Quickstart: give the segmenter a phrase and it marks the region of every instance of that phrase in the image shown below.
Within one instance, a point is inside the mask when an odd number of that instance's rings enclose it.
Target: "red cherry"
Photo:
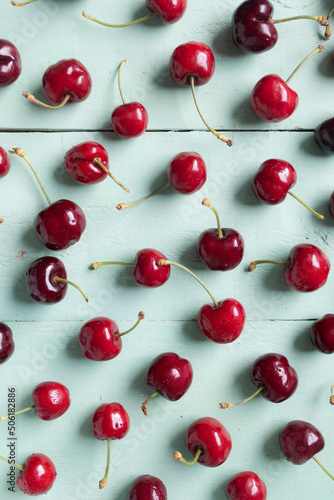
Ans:
[[[29,456],[28,456],[23,464],[23,470],[20,471],[17,478],[17,484],[20,490],[24,493],[31,496],[35,496],[48,493],[52,487],[56,478],[57,474],[54,464],[46,455],[39,453],[35,453]]]
[[[127,493],[126,500],[167,500],[167,492],[166,488],[164,484],[159,478],[149,475],[143,475],[135,479],[130,489]]]
[[[299,101],[298,94],[293,90],[289,86],[290,81],[295,74],[306,61],[315,54],[322,51],[323,47],[319,45],[313,52],[306,57],[285,82],[282,78],[275,74],[265,75],[255,86],[251,95],[251,107],[254,113],[262,120],[270,122],[279,122],[286,119],[291,116],[297,107]]]
[[[334,314],[326,314],[321,318],[316,321],[312,324],[310,334],[311,340],[315,348],[322,352],[326,354],[330,354],[334,353]]]
[[[133,276],[134,281],[140,286],[154,288],[162,286],[170,278],[170,266],[158,266],[158,260],[167,258],[160,252],[153,249],[148,248],[139,251],[136,255]]]
[[[324,449],[325,443],[323,436],[317,428],[311,424],[304,421],[296,420],[288,423],[282,430],[279,435],[279,439],[281,450],[289,461],[296,465],[300,465],[305,463],[312,458],[318,453]]]
[[[43,420],[50,421],[58,418],[66,412],[70,406],[71,402],[69,390],[63,385],[61,383],[48,381],[41,383],[35,387],[32,394],[32,398],[34,403],[37,416]]]
[[[4,323],[0,322],[0,364],[1,364],[7,361],[12,355],[15,349],[15,344],[13,338],[12,330]]]
[[[167,352],[156,357],[146,371],[145,378],[147,385],[155,389],[155,391],[141,406],[143,413],[148,416],[146,406],[153,397],[159,394],[169,401],[177,401],[189,390],[193,377],[193,372],[191,364],[187,359],[182,358],[174,352]]]
[[[267,500],[267,491],[265,483],[262,481],[256,473],[249,471],[244,471],[237,474],[230,479],[227,484],[225,488],[225,493],[228,500]]]
[[[121,352],[122,346],[122,341],[121,337],[133,331],[144,317],[144,313],[141,311],[138,315],[138,319],[134,326],[128,330],[120,334],[117,324],[108,318],[104,317],[98,317],[91,320],[84,324],[79,333],[79,344],[82,354],[88,359],[96,361],[105,361],[113,359]]]
[[[69,59],[67,60],[61,60],[48,68],[43,75],[43,91],[46,98],[53,106],[47,105],[37,100],[32,94],[25,92],[23,94],[28,100],[43,107],[50,109],[59,109],[69,103],[77,103],[86,100],[90,94],[92,86],[92,81],[89,72],[82,63],[75,59]]]
[[[185,461],[180,452],[175,452],[174,458],[188,465],[192,465],[197,462],[208,467],[216,467],[221,465],[225,462],[229,455],[232,447],[232,443],[230,435],[224,426],[216,419],[209,417],[205,417],[199,419],[189,426],[185,438],[185,443],[189,451],[194,457],[193,462],[189,463]]]
[[[330,216],[333,218],[334,218],[334,191],[333,191],[330,197],[329,206],[328,208]]]
[[[21,58],[19,52],[15,46],[9,40],[0,39],[0,88],[7,86],[13,83],[17,80],[21,73],[22,69]]]
[[[210,340],[216,343],[224,344],[234,342],[239,337],[243,330],[245,322],[245,311],[242,305],[236,299],[228,299],[219,302],[217,307],[215,304],[208,304],[203,306],[198,313],[197,321],[200,331]]]
[[[10,161],[6,151],[1,147],[0,148],[0,178],[5,177],[8,173],[10,169]]]

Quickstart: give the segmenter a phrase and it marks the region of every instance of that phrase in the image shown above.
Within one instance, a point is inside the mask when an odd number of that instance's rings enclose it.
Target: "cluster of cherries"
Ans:
[[[213,301],[202,306],[197,317],[199,331],[212,342],[223,344],[234,342],[242,333],[247,315],[242,304],[233,298],[218,301],[204,283],[190,270],[181,264],[170,260],[159,250],[146,248],[138,251],[133,262],[104,261],[91,264],[92,269],[111,264],[131,266],[134,282],[142,287],[153,288],[162,286],[170,278],[171,266],[180,268],[200,283]],[[30,167],[49,205],[36,216],[33,226],[37,238],[48,250],[57,251],[65,249],[79,241],[87,225],[83,210],[72,201],[62,199],[52,203],[33,166],[21,148],[14,148],[9,152],[22,158]],[[260,53],[272,48],[278,40],[275,24],[298,19],[311,19],[326,27],[326,37],[330,37],[329,16],[298,16],[293,18],[273,20],[273,5],[267,0],[246,0],[233,13],[233,40],[243,52]],[[92,81],[88,71],[79,60],[61,60],[48,68],[43,77],[43,92],[49,104],[39,102],[31,93],[23,92],[28,100],[45,108],[56,110],[88,98],[92,87]],[[205,125],[216,137],[231,147],[232,141],[207,124],[198,104],[194,88],[208,83],[215,71],[215,58],[210,48],[203,43],[189,42],[176,48],[170,59],[170,75],[177,84],[191,88],[196,108]],[[323,251],[311,244],[300,244],[293,247],[285,261],[257,260],[248,265],[250,272],[263,262],[284,265],[283,280],[294,291],[311,292],[325,285],[330,269],[330,263]],[[250,377],[256,387],[255,393],[240,403],[220,403],[220,408],[225,409],[247,402],[259,394],[271,402],[282,403],[293,395],[298,385],[298,375],[285,356],[277,353],[268,353],[256,360],[250,370]],[[226,461],[232,448],[231,435],[217,419],[205,416],[192,423],[186,432],[185,443],[194,460],[187,462],[177,450],[173,458],[187,465],[198,463],[208,467],[218,467]],[[144,416],[148,415],[147,406],[154,397],[161,396],[171,402],[181,399],[191,387],[193,372],[190,361],[173,352],[165,352],[155,358],[146,370],[145,381],[153,391],[141,405]],[[236,268],[243,259],[244,241],[239,232],[231,228],[222,228],[218,212],[208,199],[201,202],[215,213],[217,227],[206,230],[198,237],[197,250],[201,263],[210,270],[225,272]],[[275,75],[267,75],[256,84],[251,95],[251,108],[260,119],[270,122],[278,122],[291,116],[298,104],[298,94],[289,87],[289,82],[301,65],[324,48],[320,45],[304,60],[286,81]],[[75,284],[68,280],[64,264],[56,257],[44,256],[31,263],[26,273],[26,292],[34,301],[47,304],[57,303],[64,298],[69,284],[77,288],[88,302],[86,294]],[[104,317],[94,318],[85,323],[78,335],[79,349],[87,359],[94,361],[110,361],[121,353],[123,336],[133,331],[144,318],[142,310],[134,326],[121,334],[114,320]],[[76,182],[87,185],[99,183],[109,177],[125,191],[130,192],[110,171],[108,153],[101,144],[89,141],[74,146],[65,155],[65,171]],[[116,208],[122,210],[135,206],[170,187],[176,193],[190,195],[201,189],[206,181],[207,169],[204,159],[196,152],[180,152],[167,164],[167,183],[146,197],[131,203],[119,203]],[[298,178],[293,166],[285,160],[269,159],[261,165],[252,182],[254,194],[263,203],[273,205],[283,202],[288,193],[320,219],[324,218],[299,199],[291,190]],[[334,479],[314,456],[324,448],[324,437],[311,423],[292,420],[279,434],[280,447],[287,459],[295,464],[302,464],[312,458]],[[111,441],[127,436],[130,425],[128,413],[122,405],[114,402],[97,407],[91,421],[92,434],[98,439],[107,441],[108,451],[105,475],[99,485],[102,489],[107,483],[111,453]],[[36,453],[29,456],[22,465],[14,464],[20,470],[17,480],[18,487],[27,495],[40,495],[50,490],[56,478],[56,470],[52,461],[43,454]],[[128,139],[142,135],[148,127],[148,114],[142,103],[125,101],[121,84],[121,71],[126,61],[122,61],[117,74],[122,104],[113,111],[111,118],[112,128],[121,139]],[[43,382],[32,393],[33,405],[0,420],[34,409],[38,417],[44,420],[53,420],[63,415],[70,406],[69,390],[58,382]],[[243,471],[231,478],[226,485],[225,493],[228,500],[266,500],[267,492],[264,482],[253,471]],[[150,14],[138,20],[122,25],[108,24],[83,13],[84,17],[102,25],[116,28],[130,26],[157,16],[165,24],[174,23],[181,19],[187,7],[187,0],[145,0]],[[0,39],[0,86],[11,85],[20,75],[22,66],[19,52],[13,44]],[[160,479],[147,475],[136,478],[127,494],[127,500],[167,500],[167,489]],[[326,354],[334,353],[334,314],[327,314],[312,325],[310,336],[314,347]],[[318,126],[315,131],[316,142],[325,153],[334,154],[334,117]],[[9,359],[15,348],[11,328],[0,322],[0,364]],[[0,146],[0,177],[6,176],[11,168],[8,153]],[[330,197],[329,212],[334,219],[334,193]],[[37,1],[29,0],[23,3],[10,2],[17,7]]]

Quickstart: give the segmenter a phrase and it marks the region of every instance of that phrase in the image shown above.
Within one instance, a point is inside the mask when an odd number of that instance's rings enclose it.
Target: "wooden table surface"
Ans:
[[[334,486],[313,461],[297,468],[286,461],[278,446],[278,432],[291,419],[309,420],[323,432],[327,445],[318,458],[333,472],[333,408],[327,403],[334,380],[333,358],[315,351],[308,338],[312,321],[333,310],[334,282],[333,271],[325,287],[311,295],[292,292],[282,283],[282,269],[264,267],[249,275],[246,264],[257,258],[285,259],[294,244],[308,242],[319,246],[334,261],[333,222],[327,214],[328,199],[334,186],[333,158],[324,156],[314,143],[313,128],[332,114],[334,68],[331,58],[334,42],[324,40],[323,29],[313,22],[303,21],[278,25],[279,39],[274,49],[262,55],[246,56],[238,52],[231,39],[231,17],[238,0],[189,0],[188,12],[180,22],[168,27],[155,20],[123,30],[112,30],[89,22],[80,15],[82,10],[115,23],[131,20],[146,13],[144,1],[90,0],[40,0],[24,8],[13,8],[7,0],[1,0],[1,36],[16,44],[22,56],[23,72],[17,83],[0,91],[0,145],[7,150],[20,145],[38,170],[51,199],[68,198],[78,203],[87,215],[87,229],[77,245],[56,254],[66,264],[69,278],[83,286],[90,299],[88,306],[73,289],[60,304],[47,307],[29,301],[24,290],[24,274],[30,262],[43,255],[53,254],[38,243],[32,229],[33,218],[46,204],[25,162],[13,156],[10,175],[1,180],[0,214],[5,220],[1,227],[0,291],[1,319],[13,329],[17,349],[11,359],[0,368],[0,413],[7,414],[7,387],[16,387],[17,409],[29,405],[33,386],[48,379],[64,383],[71,391],[72,405],[64,417],[46,423],[31,412],[17,418],[17,462],[34,452],[46,453],[56,464],[58,476],[48,500],[124,500],[132,479],[147,472],[164,480],[171,500],[223,500],[226,481],[240,470],[255,470],[268,486],[268,500],[328,500],[334,494]],[[133,260],[138,249],[152,247],[193,269],[210,287],[219,300],[232,296],[243,303],[248,318],[241,337],[233,345],[215,345],[202,336],[195,321],[199,308],[209,300],[204,291],[189,276],[174,268],[167,284],[152,291],[135,286],[128,269],[106,267],[93,272],[88,267],[95,260]],[[176,86],[169,77],[168,60],[176,45],[192,40],[204,42],[214,49],[217,70],[210,83],[198,89],[198,99],[209,122],[234,140],[233,148],[226,147],[205,130],[193,104],[190,90]],[[20,95],[25,90],[41,96],[41,78],[46,68],[61,58],[78,58],[92,74],[93,90],[88,101],[53,112],[33,106]],[[237,401],[249,395],[254,387],[249,378],[249,369],[257,357],[270,351],[285,354],[299,374],[300,382],[295,396],[278,406],[259,397],[246,406],[223,411],[217,407],[221,400]],[[248,102],[253,85],[264,75],[273,72],[285,77],[321,42],[326,49],[310,61],[290,84],[300,94],[299,108],[289,120],[269,125],[255,118]],[[189,424],[203,415],[219,418],[232,435],[233,449],[225,465],[212,470],[198,465],[188,469],[172,459],[176,448],[186,454],[183,437]],[[158,398],[150,404],[149,418],[144,417],[138,405],[151,393],[144,381],[144,371],[156,355],[172,350],[192,361],[195,381],[186,396],[174,404]],[[238,229],[246,243],[243,263],[230,273],[210,272],[200,265],[196,252],[196,241],[202,231],[215,225],[214,215],[200,204],[205,195],[219,210],[223,226]],[[251,191],[251,179],[263,160],[279,157],[293,164],[299,176],[294,192],[327,217],[320,222],[291,198],[274,208],[259,204]],[[166,182],[165,166],[176,153],[193,150],[201,154],[208,165],[208,181],[199,192],[187,198],[168,191],[135,208],[118,212],[115,204],[139,198]],[[122,353],[114,360],[104,363],[89,362],[78,350],[77,335],[83,323],[94,316],[109,316],[124,330],[132,324],[141,309],[147,316],[136,332],[124,339]],[[63,156],[70,147],[86,140],[100,141],[109,152],[112,172],[132,189],[129,196],[108,180],[93,187],[76,185],[63,170]],[[131,418],[131,431],[126,439],[112,444],[112,467],[108,486],[100,492],[97,484],[104,472],[107,444],[96,440],[90,432],[90,419],[99,403],[113,401],[123,403]],[[117,86],[117,67],[124,58],[123,89],[128,100],[140,100],[149,112],[149,131],[136,140],[119,141],[110,128],[110,113],[120,102]],[[276,18],[304,14],[328,14],[332,0],[273,0]],[[0,497],[12,498],[6,484],[8,468],[0,466]],[[6,454],[7,428],[4,422],[0,441],[1,453]],[[17,487],[16,498],[24,498]]]

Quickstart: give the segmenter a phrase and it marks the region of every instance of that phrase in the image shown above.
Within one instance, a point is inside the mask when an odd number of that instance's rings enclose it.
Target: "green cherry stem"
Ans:
[[[202,201],[202,205],[207,207],[211,209],[214,213],[216,217],[217,221],[218,236],[219,238],[220,239],[224,237],[221,227],[220,219],[219,216],[218,212],[215,208],[211,203],[210,201],[205,198]]]
[[[197,100],[195,89],[195,81],[194,76],[190,76],[190,83],[194,101],[196,107],[199,115],[201,118],[203,122],[210,132],[223,142],[225,142],[230,148],[232,145],[232,141],[230,140],[225,136],[221,134],[220,134],[208,124],[201,111]]]
[[[82,11],[82,15],[86,18],[90,20],[103,26],[114,28],[122,28],[135,25],[150,19],[157,16],[157,14],[155,13],[151,13],[143,17],[131,22],[124,24],[112,24],[101,21],[89,15],[84,11]]]
[[[286,81],[286,84],[289,84],[291,80],[299,70],[309,59],[315,55],[315,54],[320,53],[324,50],[324,46],[320,45],[308,55],[296,68],[289,77]]]
[[[228,402],[221,403],[219,404],[219,408],[222,409],[227,409],[231,407],[240,405],[248,402],[254,398],[264,389],[264,385],[262,385],[256,392],[249,397],[242,401],[237,403],[226,403]]]
[[[35,405],[32,405],[20,411],[13,413],[10,414],[6,416],[2,417],[0,417],[0,422],[1,422],[15,415],[15,416],[31,410],[35,408]]]
[[[125,335],[126,335],[134,330],[145,317],[145,315],[143,311],[140,311],[138,314],[138,318],[135,324],[129,329],[121,333],[115,334],[114,337],[117,338],[121,337]]]
[[[301,19],[308,20],[312,20],[317,22],[322,26],[328,26],[329,22],[327,18],[326,17],[321,15],[320,16],[302,15],[298,15],[300,16],[295,16],[287,18],[279,19],[270,19],[271,24],[276,24],[297,20],[303,20]]]
[[[122,210],[126,208],[130,208],[131,207],[139,204],[158,194],[169,187],[170,185],[168,181],[165,185],[158,189],[153,192],[145,197],[142,198],[134,202],[126,204],[125,203],[121,203],[116,206],[116,207],[118,210]]]
[[[118,84],[119,90],[121,97],[122,101],[124,105],[127,104],[125,99],[124,96],[121,83],[121,71],[123,67],[126,63],[126,60],[123,60],[120,65],[118,71]]]
[[[124,185],[119,181],[116,178],[110,171],[102,162],[100,158],[94,158],[93,163],[94,163],[101,167],[109,176],[112,180],[124,190],[128,193],[131,191]]]
[[[315,461],[329,477],[333,480],[334,480],[334,476],[331,474],[329,472],[321,463],[314,455],[313,457],[312,457]]]
[[[320,214],[314,210],[305,203],[302,200],[289,190],[288,193],[290,195],[296,200],[300,203],[306,208],[314,215],[318,218],[322,220],[324,220],[324,216]]]
[[[21,465],[14,463],[12,463],[6,458],[1,455],[0,454],[0,459],[15,467],[21,471],[24,471],[24,467]]]
[[[50,199],[45,190],[38,176],[36,171],[31,163],[22,149],[23,148],[16,147],[12,149],[14,150],[10,150],[9,153],[13,154],[17,154],[20,157],[24,159],[32,171],[44,195],[49,205],[51,205],[52,204]]]
[[[18,2],[13,1],[15,0],[10,0],[10,3],[14,6],[18,7],[22,7],[26,5],[30,4],[36,1],[37,0],[27,0],[27,1],[22,3]]]
[[[109,472],[110,466],[111,448],[111,439],[107,439],[107,463],[104,477],[103,478],[99,483],[99,488],[102,489],[107,485],[107,483]]]
[[[211,292],[203,282],[190,270],[186,267],[176,262],[168,260],[163,259],[159,259],[156,263],[160,266],[165,265],[171,265],[183,270],[189,274],[197,280],[207,292],[211,298],[217,308],[219,304]]]
[[[250,263],[248,267],[248,271],[250,272],[256,269],[257,265],[262,264],[268,264],[266,263],[281,265],[287,266],[290,263],[286,261],[268,260],[258,260]]]
[[[160,392],[161,391],[157,390],[144,401],[140,406],[143,412],[146,417],[148,416],[147,408],[146,407],[150,400],[158,395]]]
[[[198,448],[197,452],[193,460],[194,461],[189,462],[184,459],[182,455],[179,451],[176,451],[173,456],[175,460],[179,461],[184,464],[188,466],[192,466],[197,463],[198,460],[202,452],[202,448]]]
[[[28,92],[23,92],[22,95],[31,102],[41,107],[52,110],[58,110],[64,107],[67,103],[71,97],[71,95],[70,94],[66,94],[63,100],[58,106],[54,106],[46,104],[35,98],[35,96]]]
[[[66,279],[61,278],[57,276],[54,276],[52,279],[54,283],[62,282],[72,286],[78,290],[83,296],[86,302],[88,303],[89,300],[87,296],[81,288],[73,282]]]
[[[133,263],[122,262],[120,261],[104,261],[102,262],[96,262],[92,264],[91,263],[90,269],[93,270],[97,269],[99,267],[107,265],[119,265],[135,267]]]

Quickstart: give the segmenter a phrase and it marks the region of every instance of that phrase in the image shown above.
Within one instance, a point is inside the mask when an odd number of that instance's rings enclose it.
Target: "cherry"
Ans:
[[[328,209],[329,213],[332,218],[334,218],[334,191],[333,191],[330,197]]]
[[[117,25],[103,22],[98,20],[95,18],[86,14],[84,10],[82,13],[85,18],[86,18],[104,26],[115,28],[119,28],[131,26],[142,22],[157,16],[159,17],[163,24],[171,24],[175,23],[180,20],[183,16],[186,10],[187,6],[187,0],[146,0],[146,6],[151,13],[141,18],[129,23]]]
[[[58,258],[52,257],[41,257],[30,264],[29,268],[26,272],[26,279],[25,283],[27,294],[35,301],[46,304],[58,303],[65,297],[67,290],[69,284],[78,289],[88,303],[88,299],[84,292],[76,285],[72,282],[67,280],[67,275],[64,264]]]
[[[26,458],[23,465],[16,464],[0,455],[0,459],[19,469],[20,470],[16,482],[19,489],[24,493],[31,496],[36,496],[48,493],[52,487],[56,478],[57,474],[54,464],[46,455],[39,453],[34,453]]]
[[[166,488],[164,484],[159,478],[149,475],[143,475],[135,479],[130,489],[127,493],[126,500],[167,500],[167,492]]]
[[[15,349],[15,345],[11,328],[9,327],[4,323],[0,322],[0,364],[1,364],[8,360],[12,355]]]
[[[75,59],[69,59],[59,61],[47,69],[44,74],[42,84],[45,97],[53,105],[51,106],[36,99],[30,92],[23,92],[23,96],[27,98],[31,102],[45,108],[56,110],[60,109],[67,104],[81,102],[87,99],[90,94],[92,86],[92,81],[89,72],[81,62]]]
[[[324,252],[314,245],[310,244],[300,244],[293,247],[290,252],[287,261],[279,261],[265,260],[253,261],[249,266],[248,270],[252,271],[256,268],[258,264],[268,263],[284,265],[285,269],[283,275],[283,279],[287,286],[293,290],[303,292],[311,292],[316,290],[325,285],[331,266],[329,261]]]
[[[307,19],[317,21],[320,25],[325,26],[329,25],[328,19],[323,16],[311,16],[307,15],[295,16],[290,18],[280,19],[276,20],[272,19],[273,11],[273,5],[267,0],[247,0],[240,5],[235,11],[233,15],[233,39],[237,47],[245,53],[259,53],[264,52],[274,47],[278,38],[278,34],[274,24],[300,19]]]
[[[331,119],[326,120],[317,126],[314,132],[314,137],[317,144],[322,151],[327,154],[330,155],[334,154],[334,118],[329,118]]]
[[[4,39],[0,39],[0,88],[3,87],[8,86],[16,81],[19,77],[21,73],[22,69],[21,59],[20,54],[17,48],[9,41]]]
[[[72,179],[81,184],[96,184],[101,182],[108,176],[113,179],[116,183],[126,191],[129,192],[128,188],[127,188],[116,179],[109,169],[109,162],[108,153],[102,145],[93,141],[86,141],[88,142],[83,142],[71,148],[66,154],[64,167],[66,172]]]
[[[236,268],[240,263],[243,257],[244,251],[244,241],[241,235],[236,230],[229,228],[221,228],[219,216],[217,210],[205,197],[202,202],[204,206],[208,207],[215,213],[217,221],[217,229],[213,228],[204,231],[200,236],[197,243],[197,249],[200,260],[205,266],[211,270],[227,271]]]
[[[107,464],[104,477],[99,484],[100,489],[104,488],[107,484],[110,462],[111,440],[118,440],[124,438],[128,433],[130,425],[130,419],[125,409],[121,404],[113,402],[109,404],[103,404],[98,407],[93,416],[91,422],[91,428],[95,437],[100,440],[107,440],[108,449]]]
[[[275,74],[269,74],[262,78],[255,86],[251,95],[251,107],[254,113],[262,120],[269,122],[279,122],[286,119],[291,116],[297,107],[299,101],[298,94],[293,90],[289,86],[290,81],[303,64],[309,60],[315,54],[322,52],[323,46],[319,45],[316,49],[303,60],[286,81],[285,82],[282,78]]]
[[[220,301],[217,305],[213,304],[204,305],[199,311],[197,319],[198,326],[201,332],[210,340],[215,343],[224,344],[234,342],[239,337],[243,330],[246,316],[245,311],[241,303],[234,299],[227,299],[223,301]]]
[[[8,173],[10,169],[10,161],[8,156],[5,150],[1,147],[0,148],[0,178],[5,177]]]
[[[145,416],[148,416],[146,406],[151,399],[159,394],[161,396],[169,401],[177,401],[189,390],[193,377],[193,372],[191,364],[187,359],[182,358],[174,352],[167,352],[156,357],[146,371],[145,378],[146,383],[151,387],[155,389],[155,391],[141,406],[143,412]]]
[[[298,385],[298,376],[295,370],[290,365],[286,357],[280,354],[274,353],[269,353],[258,358],[252,367],[250,375],[252,382],[259,388],[254,394],[245,400],[239,403],[220,403],[220,408],[225,409],[245,403],[249,401],[259,394],[260,394],[266,399],[274,403],[282,403],[292,396],[296,390]]]
[[[79,332],[79,344],[82,354],[88,359],[96,361],[105,361],[113,359],[121,352],[122,346],[122,341],[121,337],[129,333],[135,329],[144,317],[144,313],[141,311],[138,315],[138,319],[134,326],[128,330],[120,334],[117,324],[108,318],[104,317],[98,317],[86,322]]]
[[[167,166],[167,172],[168,182],[161,188],[153,192],[149,195],[135,202],[126,204],[122,203],[117,205],[116,209],[121,210],[137,205],[146,200],[154,196],[169,187],[177,193],[185,195],[190,195],[202,188],[207,178],[207,172],[206,165],[202,157],[198,153],[192,152],[182,152],[173,157]]]
[[[316,212],[307,205],[289,190],[296,184],[297,178],[297,174],[293,166],[286,161],[278,159],[270,159],[262,163],[252,182],[252,187],[255,195],[263,203],[271,205],[275,205],[283,202],[288,194],[290,195],[298,201],[319,219],[324,219],[324,216]]]
[[[124,97],[121,84],[121,72],[122,68],[127,61],[123,59],[118,71],[118,84],[121,97],[123,104],[114,109],[111,118],[111,124],[114,131],[121,139],[128,139],[138,137],[142,135],[146,131],[148,124],[148,115],[144,106],[137,102],[133,102],[127,103]]]
[[[310,336],[312,342],[315,348],[322,352],[326,354],[330,354],[334,353],[334,314],[326,314],[320,319],[314,322],[311,327]]]
[[[190,463],[184,460],[180,452],[174,452],[174,459],[179,461],[187,465],[193,465],[197,462],[208,467],[217,467],[224,463],[229,456],[232,446],[231,436],[223,425],[219,421],[214,418],[209,417],[205,417],[197,420],[190,425],[186,433],[185,440],[186,446],[195,459]]]
[[[215,59],[212,50],[205,43],[192,42],[188,42],[177,47],[174,51],[170,59],[169,68],[172,79],[178,84],[182,86],[190,86],[192,90],[193,98],[198,112],[203,122],[210,132],[229,146],[232,146],[232,141],[212,128],[205,119],[199,107],[196,96],[195,90],[195,86],[200,86],[206,84],[213,76],[215,68]]]
[[[225,488],[225,493],[228,500],[267,500],[267,491],[265,483],[262,481],[256,473],[249,471],[244,471],[237,474],[230,479],[227,484]]]

